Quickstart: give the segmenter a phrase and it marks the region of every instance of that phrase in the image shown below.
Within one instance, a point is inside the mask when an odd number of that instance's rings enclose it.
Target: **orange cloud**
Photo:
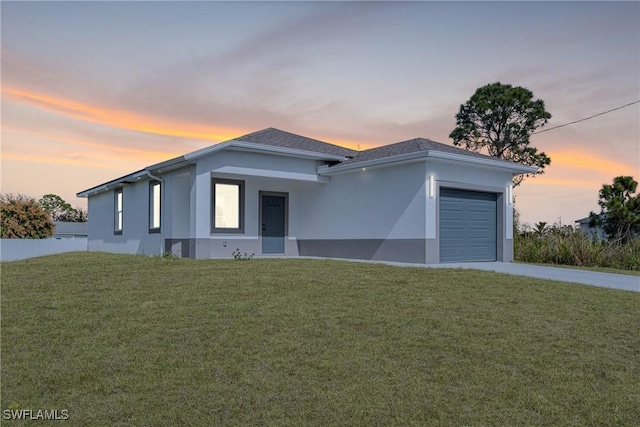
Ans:
[[[550,152],[549,155],[552,159],[552,163],[548,170],[555,169],[565,168],[583,169],[588,171],[604,173],[611,176],[627,174],[634,174],[633,168],[627,164],[606,159],[592,154],[574,151],[568,152]]]
[[[605,183],[612,181],[614,176],[623,175],[634,175],[633,167],[628,164],[608,159],[589,153],[581,152],[577,151],[568,151],[548,152],[551,159],[551,165],[546,170],[544,174],[536,177],[527,181],[527,186],[541,185],[559,187],[567,187],[591,189],[598,189]]]
[[[80,120],[123,129],[162,135],[205,140],[223,141],[245,133],[241,130],[229,128],[205,126],[192,123],[173,123],[169,124],[164,120],[132,112],[94,106],[68,99],[35,93],[20,89],[3,87],[2,92],[3,96],[16,101],[29,104],[37,107]]]
[[[570,188],[599,189],[603,183],[610,182],[614,176],[623,175],[635,175],[633,166],[620,162],[608,159],[589,153],[576,151],[571,151],[549,152],[552,162],[543,175],[537,176],[533,179],[527,180],[526,185],[529,186],[539,185]]]
[[[2,92],[3,96],[18,102],[24,103],[69,117],[84,121],[117,128],[160,135],[212,141],[225,141],[255,130],[238,129],[219,126],[205,126],[201,124],[190,122],[177,122],[167,123],[167,120],[133,112],[95,106],[68,99],[31,92],[17,88],[3,87]],[[321,138],[326,141],[341,146],[356,149],[361,143],[330,138]]]
[[[56,156],[48,156],[28,155],[4,152],[3,150],[2,155],[2,160],[13,160],[27,162],[31,163],[67,165],[118,170],[130,170],[131,166],[127,164],[124,164],[120,158],[107,158],[101,157],[101,160],[110,160],[114,162],[112,164],[80,159]]]
[[[32,135],[41,138],[58,141],[77,146],[81,146],[99,149],[109,152],[119,153],[124,155],[117,159],[126,161],[139,160],[144,161],[149,163],[163,161],[180,155],[180,153],[174,152],[161,152],[107,144],[87,141],[43,132],[36,130],[19,127],[11,125],[5,125],[4,129],[9,131]],[[96,154],[95,156],[102,158],[104,156]]]
[[[131,160],[133,158],[143,160],[149,162],[149,163],[163,161],[180,155],[180,153],[173,153],[161,152],[146,150],[124,147],[92,142],[83,141],[76,139],[58,136],[52,138],[57,140],[75,145],[97,148],[118,153],[125,155],[127,159]]]
[[[597,180],[588,181],[576,179],[554,178],[543,175],[541,175],[526,181],[526,186],[542,185],[546,185],[560,187],[575,187],[586,188],[590,189],[597,188],[603,184],[599,183],[596,183]]]

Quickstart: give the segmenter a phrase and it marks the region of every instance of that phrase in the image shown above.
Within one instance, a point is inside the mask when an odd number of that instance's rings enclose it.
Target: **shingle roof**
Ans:
[[[391,157],[416,152],[431,150],[483,158],[495,158],[478,153],[465,150],[422,138],[413,139],[392,144],[361,151],[356,156],[341,163],[342,164],[350,164],[372,160]]]
[[[358,155],[358,151],[353,150],[328,143],[287,132],[274,128],[269,128],[252,133],[233,139],[239,141],[295,149],[333,155],[348,157],[352,157]]]
[[[513,163],[482,154],[465,150],[422,138],[418,138],[361,151],[354,150],[273,128],[268,128],[226,141],[224,143],[243,142],[255,144],[260,144],[288,149],[294,149],[333,156],[330,160],[336,160],[335,157],[341,157],[346,159],[327,167],[330,169],[372,160],[390,158],[401,155],[419,152],[436,151],[492,160],[501,161],[508,165]],[[211,149],[219,144],[165,161],[78,193],[79,198],[88,196],[89,192],[97,192],[106,190],[109,186],[125,183],[137,177],[147,176],[149,171],[164,169],[168,167],[175,167],[185,161],[188,155],[208,155]]]
[[[76,222],[54,221],[55,228],[54,235],[88,235],[88,222]]]
[[[582,224],[589,224],[591,219],[590,215],[589,217],[582,218],[574,221],[574,222]],[[603,215],[601,214],[597,214],[597,216],[598,218],[603,219]]]
[[[416,152],[432,150],[475,157],[495,159],[489,156],[440,143],[425,138],[417,138],[366,150],[358,151],[298,135],[274,128],[267,128],[235,139],[233,140],[302,150],[347,157],[347,159],[339,164],[351,164]]]

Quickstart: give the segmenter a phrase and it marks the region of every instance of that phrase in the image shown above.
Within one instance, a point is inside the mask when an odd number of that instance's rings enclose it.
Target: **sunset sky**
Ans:
[[[49,193],[58,194],[75,206],[86,207],[86,200],[76,198],[75,193],[160,161],[270,126],[352,148],[364,149],[423,136],[449,145],[457,111],[478,87],[498,81],[530,89],[553,116],[546,128],[587,117],[640,99],[640,2],[618,2],[1,2],[1,67],[2,99],[1,192],[22,193],[37,198]],[[516,189],[516,205],[524,222],[570,223],[598,209],[598,189],[620,174],[640,179],[640,103],[584,122],[532,136],[532,144],[553,158],[544,175],[526,181]]]

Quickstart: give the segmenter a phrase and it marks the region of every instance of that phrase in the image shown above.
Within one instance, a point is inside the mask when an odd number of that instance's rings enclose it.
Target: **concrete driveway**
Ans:
[[[449,263],[435,264],[419,264],[384,261],[377,261],[339,258],[305,257],[311,259],[332,259],[342,261],[383,264],[404,267],[441,268],[457,268],[482,270],[529,277],[581,284],[613,289],[640,292],[640,276],[598,272],[586,270],[543,266],[520,263],[489,262]]]
[[[617,274],[574,269],[542,266],[518,263],[490,262],[477,262],[475,263],[456,263],[434,264],[427,265],[428,268],[458,268],[483,270],[530,277],[596,286],[606,288],[625,290],[629,291],[640,292],[640,276]]]

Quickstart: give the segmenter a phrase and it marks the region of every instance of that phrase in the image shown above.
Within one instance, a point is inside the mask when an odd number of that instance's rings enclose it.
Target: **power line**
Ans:
[[[581,119],[560,125],[546,129],[535,132],[534,131],[531,135],[537,134],[549,131],[563,127],[573,124],[588,120],[614,111],[636,104],[640,103],[640,100],[638,100],[606,111]]]

